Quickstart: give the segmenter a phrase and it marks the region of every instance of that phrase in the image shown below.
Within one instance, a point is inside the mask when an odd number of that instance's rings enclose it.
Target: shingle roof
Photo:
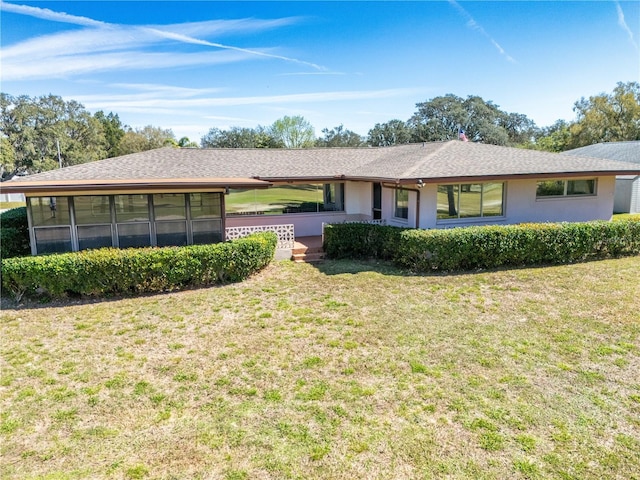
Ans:
[[[563,154],[569,155],[586,156],[612,160],[621,161],[640,164],[640,141],[624,141],[622,142],[613,142],[599,143],[563,152]]]
[[[602,159],[456,141],[449,141],[375,148],[262,149],[183,149],[169,147],[92,162],[20,178],[2,184],[12,190],[27,187],[23,182],[57,184],[61,186],[90,182],[107,183],[127,180],[133,183],[147,184],[164,180],[178,184],[183,180],[234,179],[239,183],[260,180],[303,180],[340,178],[349,179],[366,179],[405,183],[419,179],[428,182],[452,180],[531,176],[598,174],[640,174],[640,167],[633,164]]]

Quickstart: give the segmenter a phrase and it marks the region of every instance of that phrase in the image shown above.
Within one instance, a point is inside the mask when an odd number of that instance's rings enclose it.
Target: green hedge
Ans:
[[[30,255],[29,234],[26,207],[19,207],[7,211],[0,214],[0,258],[9,258],[19,256]]]
[[[400,239],[400,235],[405,229],[397,227],[358,223],[345,223],[325,225],[323,246],[328,258],[354,258],[363,259],[370,258],[393,259]]]
[[[325,248],[329,258],[379,258],[392,260],[400,266],[415,271],[424,272],[436,270],[457,271],[499,267],[566,263],[626,255],[640,254],[640,221],[631,221],[604,222],[529,224],[498,226],[481,226],[447,229],[421,230],[361,225],[356,229],[350,224],[328,225],[325,230]],[[368,250],[371,239],[381,239],[383,247]],[[377,229],[387,229],[382,233]]]
[[[19,300],[25,293],[30,294],[41,290],[54,298],[71,294],[100,296],[123,295],[135,293],[168,291],[188,287],[240,281],[267,265],[273,259],[278,237],[272,232],[263,232],[233,241],[215,244],[178,247],[127,249],[108,248],[70,253],[41,256],[2,259],[2,288],[9,291]]]

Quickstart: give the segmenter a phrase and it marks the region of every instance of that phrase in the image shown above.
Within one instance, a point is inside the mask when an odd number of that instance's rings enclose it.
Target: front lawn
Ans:
[[[235,479],[411,479],[418,478],[567,479],[638,478],[640,463],[640,256],[579,264],[452,275],[411,276],[383,263],[329,261],[317,267],[278,261],[243,283],[132,299],[24,305],[16,308],[6,299],[1,314],[0,477],[4,479],[144,478]]]

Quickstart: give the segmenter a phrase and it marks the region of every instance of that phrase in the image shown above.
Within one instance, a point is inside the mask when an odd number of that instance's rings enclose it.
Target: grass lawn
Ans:
[[[477,479],[639,479],[640,471],[640,256],[573,265],[453,275],[412,276],[380,263],[329,261],[317,267],[278,261],[244,283],[133,299],[14,306],[7,300],[0,315],[2,358],[0,390],[1,479],[147,478],[230,479],[414,479],[418,478]]]
[[[0,210],[6,210],[16,208],[23,207],[27,206],[25,202],[0,202]]]

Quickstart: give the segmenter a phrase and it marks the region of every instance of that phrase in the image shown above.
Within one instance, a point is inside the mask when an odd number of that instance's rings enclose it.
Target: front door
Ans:
[[[373,199],[372,206],[373,204],[372,210],[373,220],[378,220],[382,219],[382,187],[381,183],[372,183],[372,193]]]

